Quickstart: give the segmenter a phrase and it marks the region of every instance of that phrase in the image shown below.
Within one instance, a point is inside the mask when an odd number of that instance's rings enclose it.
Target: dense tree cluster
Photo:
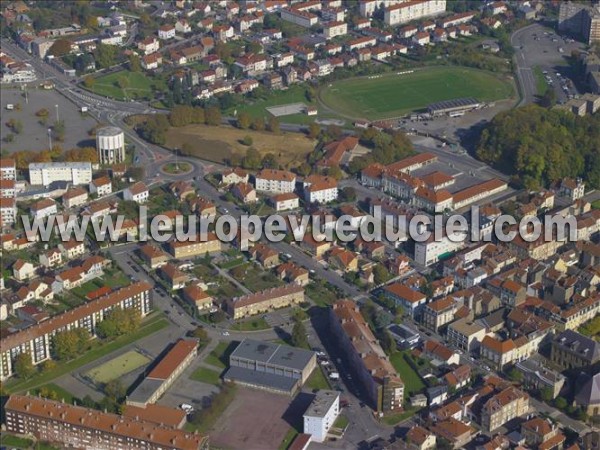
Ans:
[[[104,320],[99,323],[97,327],[97,332],[100,337],[107,338],[112,338],[131,333],[135,331],[139,326],[141,321],[141,317],[139,313],[136,309],[130,308],[127,309],[115,308],[106,316]]]
[[[515,182],[528,188],[536,188],[566,177],[583,177],[590,187],[600,187],[600,114],[580,118],[570,113],[557,110],[549,110],[532,105],[502,113],[496,116],[482,132],[477,149],[477,156],[485,162],[494,165],[512,175]]]
[[[86,328],[76,328],[71,330],[66,330],[53,336],[53,353],[57,360],[69,360],[83,353],[87,348],[90,335]]]

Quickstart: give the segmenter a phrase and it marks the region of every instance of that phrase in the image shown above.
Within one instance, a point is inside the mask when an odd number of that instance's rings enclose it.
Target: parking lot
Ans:
[[[53,141],[53,145],[60,144],[65,150],[77,147],[90,146],[95,147],[95,140],[88,135],[88,131],[96,125],[96,121],[92,117],[82,114],[74,104],[53,90],[31,89],[27,91],[27,98],[21,90],[2,88],[1,92],[2,102],[2,124],[0,128],[0,137],[2,141],[2,149],[11,152],[19,150],[31,150],[36,151],[48,149],[49,144],[48,137],[48,130],[56,121],[58,109],[58,117],[65,125],[64,142]],[[13,133],[5,124],[12,119],[21,121],[23,130],[20,134]],[[35,113],[45,108],[49,112],[45,122]],[[5,137],[10,134],[14,134],[13,142],[6,142]],[[16,106],[13,110],[6,110],[7,103]]]

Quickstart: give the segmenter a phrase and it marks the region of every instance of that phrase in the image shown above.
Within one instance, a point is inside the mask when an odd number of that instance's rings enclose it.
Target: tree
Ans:
[[[38,117],[47,117],[49,116],[49,112],[46,108],[42,108],[37,111],[36,111],[35,115]]]
[[[57,39],[48,51],[48,54],[55,57],[61,57],[70,53],[72,48],[72,45],[70,41],[63,39]]]
[[[379,331],[377,335],[382,349],[387,355],[391,355],[393,353],[397,350],[395,340],[387,329],[384,328],[377,331]]]
[[[292,331],[291,336],[291,344],[296,347],[307,347],[308,343],[306,335],[306,330],[304,324],[300,321],[295,321]]]
[[[218,107],[214,106],[209,106],[205,111],[205,122],[207,125],[211,125],[216,126],[220,124],[222,120],[221,113]]]
[[[123,90],[129,87],[129,81],[127,77],[125,76],[121,76],[117,79],[116,83],[119,88]]]
[[[20,378],[25,380],[30,378],[36,373],[36,369],[32,363],[31,356],[27,353],[22,352],[17,355],[14,362],[14,370],[16,375]]]
[[[266,153],[262,159],[261,164],[262,168],[276,169],[279,165],[277,158],[273,153]]]
[[[82,353],[85,349],[90,336],[86,329],[82,328],[75,328],[77,329],[68,330],[55,334],[53,338],[53,352],[57,359],[62,360],[69,360]]]
[[[550,108],[555,105],[556,101],[556,95],[555,91],[552,87],[548,87],[544,93],[540,98],[539,102],[540,106],[544,107],[545,108]]]
[[[126,388],[122,383],[120,379],[115,379],[110,381],[104,385],[103,391],[108,398],[117,402],[118,402],[124,398],[126,394]]]
[[[205,328],[201,326],[198,326],[193,332],[193,337],[197,338],[198,339],[202,342],[208,341],[209,339],[208,334]]]
[[[83,82],[85,87],[89,89],[92,89],[94,86],[96,81],[94,77],[90,75],[89,75],[85,77]]]
[[[563,397],[560,396],[555,399],[554,404],[555,407],[560,410],[565,410],[568,405],[568,404],[567,400]]]
[[[117,47],[112,45],[107,45],[98,43],[94,52],[94,56],[97,64],[101,69],[110,67],[114,65],[116,56]]]
[[[552,389],[548,387],[541,389],[540,395],[543,401],[547,403],[551,402],[554,396],[554,394]]]
[[[246,169],[253,169],[255,170],[260,168],[261,162],[261,157],[259,152],[255,148],[251,147],[246,151],[246,154],[242,161],[242,167]]]
[[[66,128],[65,129],[65,124],[63,120],[59,120],[54,123],[53,128],[53,132],[54,136],[57,141],[64,141]]]
[[[512,367],[508,372],[508,376],[511,381],[516,382],[521,382],[523,379],[523,373],[514,367]]]
[[[47,373],[57,368],[57,364],[55,361],[51,360],[47,360],[42,363],[41,368],[42,373]]]
[[[129,70],[132,72],[140,72],[141,70],[141,64],[140,57],[136,54],[135,53],[131,53],[129,57],[129,63],[128,61]]]
[[[320,125],[315,122],[313,122],[309,125],[308,132],[308,136],[312,139],[316,139],[319,135],[321,131],[321,129]]]
[[[270,131],[275,134],[279,134],[281,130],[280,129],[280,122],[278,118],[274,116],[271,116],[269,120],[269,124],[268,125],[269,131]]]
[[[176,127],[180,127],[185,126],[192,123],[195,118],[195,108],[185,105],[179,105],[174,107],[169,115],[169,121],[172,126]]]
[[[238,114],[237,119],[237,126],[241,129],[247,129],[249,128],[251,123],[251,119],[248,113],[244,111],[243,111]]]
[[[311,172],[311,167],[308,163],[304,162],[298,166],[296,170],[299,175],[304,177],[308,176]]]
[[[251,146],[253,144],[253,140],[251,136],[247,135],[242,139],[242,144],[247,146]]]
[[[390,278],[390,274],[389,272],[383,264],[377,264],[373,269],[374,281],[375,285],[379,285],[384,283],[388,281]]]
[[[337,180],[339,180],[343,178],[343,173],[339,166],[332,166],[327,169],[327,175]]]
[[[133,332],[138,328],[141,321],[140,315],[138,311],[132,308],[125,309],[115,308],[97,325],[97,332],[100,337],[107,338],[113,338]]]
[[[260,131],[264,131],[265,129],[265,122],[263,117],[256,117],[252,122],[251,126],[253,130]]]
[[[341,195],[340,197],[341,201],[348,202],[355,202],[357,197],[356,196],[356,189],[350,186],[347,186],[342,189],[340,193]]]

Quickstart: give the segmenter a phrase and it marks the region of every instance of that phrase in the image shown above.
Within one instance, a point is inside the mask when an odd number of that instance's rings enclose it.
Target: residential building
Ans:
[[[0,227],[10,226],[16,222],[17,211],[16,200],[13,198],[6,198],[0,197]]]
[[[15,180],[4,179],[0,179],[0,198],[12,198],[16,197],[16,184]]]
[[[165,252],[150,244],[145,245],[141,246],[138,253],[140,257],[143,261],[149,268],[154,269],[158,268],[167,263],[169,259],[169,257]]]
[[[435,233],[434,232],[427,241],[415,242],[414,258],[417,263],[424,266],[428,266],[436,263],[443,257],[445,257],[458,250],[463,248],[466,244],[464,235],[460,233],[456,233],[452,236],[443,235],[441,239],[435,239]]]
[[[235,198],[236,198],[245,204],[256,203],[258,200],[256,193],[256,191],[253,186],[247,183],[239,183],[233,186],[232,192]]]
[[[407,433],[405,439],[407,447],[412,450],[431,450],[435,449],[436,445],[436,439],[435,435],[426,429],[418,425],[417,425],[410,428]]]
[[[454,316],[460,305],[450,296],[448,296],[426,304],[423,310],[422,320],[425,327],[431,329],[437,333],[440,328],[454,320]]]
[[[75,207],[80,206],[86,203],[88,199],[88,195],[87,191],[81,188],[75,187],[76,188],[69,189],[62,197],[63,204],[65,208],[71,208]]]
[[[288,8],[280,10],[281,19],[295,24],[305,28],[309,28],[318,23],[318,16],[315,14],[308,11],[303,11],[296,9],[292,8]]]
[[[49,198],[45,198],[36,202],[30,206],[30,212],[34,219],[42,219],[49,216],[57,214],[57,205],[55,201]]]
[[[304,183],[304,189],[305,201],[309,203],[328,203],[337,200],[338,194],[338,181],[331,177],[312,176],[307,178]]]
[[[242,296],[243,297],[235,297],[225,300],[225,307],[227,311],[234,319],[238,319],[255,315],[269,312],[273,310],[299,304],[304,301],[304,288],[295,284],[289,284],[284,286],[273,288]]]
[[[551,347],[551,361],[563,369],[584,368],[589,367],[600,361],[600,343],[597,342],[572,330],[566,330],[554,336]]]
[[[452,322],[447,328],[447,339],[449,344],[465,352],[470,352],[478,349],[480,344],[486,335],[486,328],[480,323],[469,318],[465,318]]]
[[[143,408],[150,404],[155,403],[191,363],[197,355],[198,341],[191,339],[179,339],[167,352],[145,377],[141,383],[127,397],[126,404]]]
[[[229,357],[229,367],[223,376],[224,381],[233,381],[237,384],[244,385],[259,389],[292,395],[305,383],[317,365],[315,352],[298,348],[245,338],[234,350]]]
[[[112,184],[110,180],[107,176],[102,176],[91,181],[89,185],[90,193],[95,194],[99,198],[108,195],[112,194]]]
[[[84,184],[89,184],[92,180],[92,167],[90,162],[47,162],[45,163],[29,163],[29,176],[30,184],[47,186],[56,181],[64,181],[75,185]]]
[[[436,423],[431,427],[431,431],[439,438],[441,438],[449,442],[453,449],[458,449],[464,448],[467,443],[471,441],[475,432],[475,429],[464,423],[451,417]]]
[[[279,194],[274,196],[270,198],[270,202],[273,206],[277,212],[282,211],[291,210],[299,208],[299,197],[295,193],[291,192],[289,193]]]
[[[322,390],[318,390],[310,405],[303,415],[304,423],[303,432],[312,436],[311,440],[315,442],[324,442],[340,411],[339,401],[340,395],[338,391]]]
[[[12,269],[14,278],[19,281],[25,281],[35,276],[35,272],[36,268],[32,263],[25,261],[19,258],[13,265]]]
[[[529,412],[529,395],[513,386],[510,386],[496,394],[486,401],[482,408],[480,421],[483,429],[488,432],[492,432],[514,418],[522,416]]]
[[[262,169],[255,177],[255,186],[257,191],[279,193],[286,193],[293,192],[295,188],[296,179],[295,175],[291,172],[273,169]]]
[[[426,17],[430,17],[442,14],[446,11],[446,0],[412,0],[414,1],[404,2],[391,6],[385,8],[384,13],[384,23],[389,26],[394,26],[420,19]]]
[[[63,257],[66,259],[73,259],[82,256],[86,250],[85,246],[84,241],[78,241],[74,239],[68,241],[59,243],[58,248],[61,252]]]
[[[184,299],[195,305],[199,313],[203,314],[211,312],[214,308],[213,298],[209,295],[201,288],[197,285],[190,285],[183,288],[182,295]]]
[[[208,437],[197,433],[189,433],[174,427],[136,417],[128,417],[73,405],[63,402],[25,395],[10,395],[5,405],[6,425],[8,431],[15,434],[34,436],[39,440],[62,444],[66,447],[81,448],[120,448],[124,447],[157,450],[164,448],[201,450],[208,449]],[[169,416],[163,412],[165,421],[169,422]]]
[[[148,55],[159,51],[160,47],[160,42],[154,37],[149,37],[137,43],[139,51],[140,50],[145,54],[143,55]]]
[[[539,417],[534,418],[529,420],[521,425],[521,435],[524,439],[526,444],[532,448],[547,449],[562,448],[562,445],[566,439],[564,435],[559,430],[558,426],[548,419],[543,419]]]
[[[96,332],[96,325],[104,319],[107,313],[115,307],[126,308],[134,308],[139,311],[142,317],[146,316],[151,310],[150,301],[151,285],[144,282],[138,282],[83,304],[72,309],[26,329],[20,330],[3,338],[2,348],[0,356],[0,379],[4,380],[14,374],[13,362],[17,355],[23,352],[31,356],[32,363],[36,365],[51,358],[50,348],[53,335],[62,330],[82,327],[87,329],[93,337]]]
[[[184,258],[188,258],[198,256],[203,256],[207,253],[213,253],[221,251],[222,247],[222,243],[215,234],[208,232],[204,240],[200,234],[193,239],[188,241],[179,241],[175,239],[168,242],[168,251],[173,257],[181,259]]]
[[[176,37],[176,30],[174,26],[172,25],[162,25],[158,30],[158,35],[159,39],[164,40],[168,40]]]
[[[159,269],[159,273],[162,279],[167,282],[171,289],[176,290],[183,288],[189,277],[185,273],[178,269],[175,265],[171,263],[163,264]]]
[[[346,22],[340,21],[336,21],[332,22],[328,22],[323,25],[323,36],[327,39],[331,39],[338,36],[342,36],[348,34],[348,26]]]
[[[252,259],[260,263],[265,269],[269,269],[276,266],[280,264],[279,257],[279,252],[267,245],[258,242],[248,250],[249,253]]]
[[[2,158],[0,161],[0,180],[16,180],[17,176],[16,175],[16,163],[14,159]]]
[[[357,377],[358,382],[362,384],[368,396],[369,404],[374,410],[384,413],[396,411],[402,407],[404,392],[404,384],[359,311],[358,307],[354,301],[345,300],[335,302],[330,311],[331,328],[342,349],[346,354]]]
[[[424,343],[423,348],[423,355],[433,361],[435,365],[439,365],[443,364],[449,366],[454,364],[458,364],[460,360],[460,355],[439,342],[433,340],[429,340]]]
[[[552,394],[553,399],[558,397],[565,383],[565,378],[562,374],[547,367],[538,359],[533,357],[516,363],[516,367],[523,375],[522,385],[526,388],[541,391],[549,389]]]
[[[384,287],[384,295],[394,301],[396,305],[402,307],[405,313],[414,318],[419,315],[426,302],[426,297],[423,293],[416,291],[405,285],[400,283],[394,283]]]
[[[127,188],[123,192],[123,198],[126,200],[133,201],[141,204],[147,202],[149,195],[149,190],[147,186],[142,182],[136,182],[135,184]]]

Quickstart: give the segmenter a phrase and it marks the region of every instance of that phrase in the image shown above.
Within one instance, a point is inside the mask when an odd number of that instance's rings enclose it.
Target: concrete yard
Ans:
[[[95,148],[95,140],[87,134],[96,124],[96,120],[89,116],[81,114],[77,106],[53,90],[28,89],[27,94],[28,100],[27,104],[22,90],[2,88],[1,93],[2,123],[0,127],[0,139],[2,139],[2,149],[11,153],[20,150],[36,151],[47,150],[49,145],[47,129],[56,122],[56,105],[58,105],[58,118],[65,123],[65,137],[64,142],[53,141],[53,145],[60,144],[65,151],[77,147],[90,146]],[[5,142],[4,138],[13,132],[5,124],[11,119],[20,120],[23,126],[23,131],[14,137],[13,142]],[[49,112],[45,124],[40,123],[41,118],[35,115],[40,109],[45,109]],[[7,104],[20,105],[20,111],[16,109],[10,111],[5,108]]]
[[[226,410],[211,433],[211,445],[219,448],[236,449],[270,450],[278,448],[291,425],[286,419],[289,412],[290,397],[246,388],[239,386],[236,397]],[[304,411],[298,411],[300,417]]]

